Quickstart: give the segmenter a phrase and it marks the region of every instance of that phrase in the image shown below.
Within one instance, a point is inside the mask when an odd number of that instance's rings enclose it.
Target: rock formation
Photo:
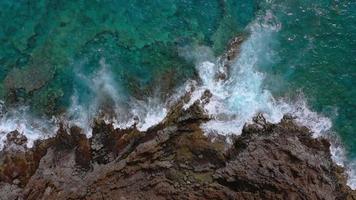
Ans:
[[[26,138],[16,131],[8,135],[6,146],[0,154],[0,199],[26,199],[30,200],[45,199],[201,199],[343,199],[356,199],[356,195],[346,184],[346,178],[343,169],[333,163],[329,150],[330,144],[326,139],[314,139],[307,128],[296,125],[292,118],[286,117],[278,124],[271,124],[265,121],[262,115],[257,116],[253,123],[245,126],[241,135],[229,139],[232,143],[224,136],[213,136],[205,135],[200,128],[200,124],[208,120],[199,103],[195,103],[185,111],[180,103],[176,105],[163,122],[145,132],[138,131],[135,127],[125,130],[116,129],[98,119],[95,123],[92,138],[88,139],[78,127],[67,128],[63,125],[59,130],[56,137],[38,142],[30,150],[25,147]]]

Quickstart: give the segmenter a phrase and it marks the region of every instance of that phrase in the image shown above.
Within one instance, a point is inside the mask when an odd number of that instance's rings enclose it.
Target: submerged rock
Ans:
[[[195,103],[185,111],[180,104],[176,105],[164,122],[143,133],[133,128],[125,130],[116,129],[99,120],[95,123],[92,138],[86,138],[78,127],[60,128],[56,137],[36,143],[35,147],[21,151],[10,151],[5,148],[1,153],[0,166],[0,196],[5,199],[355,199],[356,195],[347,185],[344,170],[333,163],[329,150],[330,144],[326,139],[314,139],[307,128],[298,126],[286,116],[279,124],[268,124],[261,115],[256,117],[253,124],[245,126],[242,134],[233,139],[233,144],[228,144],[223,136],[213,139],[205,135],[200,128],[200,123],[209,120],[203,113],[199,104]],[[23,144],[24,139],[17,133],[12,133],[6,146]]]

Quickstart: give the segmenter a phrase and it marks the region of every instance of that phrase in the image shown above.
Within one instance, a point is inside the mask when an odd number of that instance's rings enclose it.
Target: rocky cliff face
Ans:
[[[66,128],[62,127],[55,138],[39,141],[31,150],[25,147],[26,138],[16,132],[9,134],[5,149],[0,154],[0,199],[139,199],[332,199],[355,199],[356,195],[346,184],[344,171],[332,162],[329,147],[329,142],[324,139],[313,139],[308,129],[296,125],[291,118],[286,117],[278,124],[268,124],[261,115],[256,117],[253,124],[246,125],[241,135],[230,139],[229,144],[225,137],[217,135],[206,136],[199,127],[200,123],[209,120],[197,102],[186,111],[179,103],[172,110],[165,121],[144,133],[138,131],[135,127],[125,130],[116,129],[98,120],[95,125],[92,138],[87,139],[77,127]]]

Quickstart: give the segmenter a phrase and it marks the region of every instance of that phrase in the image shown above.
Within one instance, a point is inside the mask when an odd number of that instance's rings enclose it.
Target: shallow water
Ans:
[[[120,126],[132,123],[131,117],[136,114],[143,121],[152,121],[142,116],[153,116],[162,118],[165,108],[160,105],[172,96],[175,89],[182,86],[187,80],[196,78],[195,63],[179,55],[179,49],[189,46],[207,45],[218,55],[223,52],[228,41],[234,36],[242,32],[254,15],[257,8],[256,2],[239,3],[232,1],[189,1],[185,0],[167,1],[99,1],[95,0],[71,2],[39,0],[41,1],[25,0],[21,1],[0,1],[0,39],[3,43],[0,47],[0,99],[4,100],[8,107],[18,107],[27,106],[26,110],[38,118],[65,115],[71,120],[85,126],[90,125],[90,121],[99,111],[114,113],[108,120],[119,121]],[[146,104],[162,107],[158,114],[154,114]]]
[[[17,1],[3,0],[0,4],[0,99],[5,102],[7,112],[0,110],[0,137],[4,139],[5,133],[13,129],[18,129],[33,139],[41,137],[41,133],[49,134],[56,128],[56,121],[66,119],[68,123],[82,126],[89,135],[92,118],[104,115],[106,120],[120,127],[126,127],[138,122],[138,128],[145,130],[165,117],[171,101],[188,89],[192,79],[197,89],[191,98],[198,98],[206,88],[213,93],[212,102],[205,107],[208,113],[216,119],[202,126],[205,130],[227,134],[238,133],[243,125],[259,112],[263,112],[270,121],[278,122],[285,113],[296,115],[300,123],[308,126],[318,136],[332,133],[340,138],[350,163],[356,158],[356,1],[336,0],[267,0],[233,1],[209,0],[153,0],[149,1],[95,0],[78,1],[22,0]],[[233,64],[228,80],[216,81],[213,76],[220,70],[218,59],[225,49],[229,40],[237,35],[247,35],[239,57]]]
[[[152,85],[157,84],[162,76],[170,76],[171,80],[167,84],[172,87],[180,84],[193,75],[194,66],[177,55],[177,46],[194,45],[208,45],[213,47],[216,52],[221,52],[228,40],[246,25],[253,14],[254,7],[252,3],[237,4],[232,2],[224,3],[220,1],[149,1],[95,1],[80,1],[76,2],[50,1],[43,0],[39,1],[24,0],[22,1],[0,1],[1,28],[0,37],[2,42],[0,53],[0,79],[3,83],[0,87],[0,95],[10,102],[24,102],[31,105],[34,111],[45,112],[51,114],[61,111],[62,107],[66,108],[75,88],[79,88],[84,93],[89,93],[86,85],[76,77],[74,73],[82,73],[88,76],[93,75],[100,67],[100,60],[104,59],[111,68],[113,77],[122,89],[122,96],[133,95],[138,97],[144,94],[152,92]],[[25,76],[32,72],[35,76]]]

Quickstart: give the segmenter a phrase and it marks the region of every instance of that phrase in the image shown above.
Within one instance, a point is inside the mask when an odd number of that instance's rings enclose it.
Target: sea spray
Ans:
[[[207,53],[201,52],[207,48],[196,48],[198,51],[191,54],[195,57],[196,66],[201,82],[199,87],[193,92],[191,100],[185,107],[189,107],[194,101],[198,100],[205,90],[209,90],[212,94],[210,102],[204,107],[208,114],[214,119],[202,125],[203,129],[208,132],[215,132],[221,134],[233,134],[240,133],[245,123],[249,122],[259,113],[264,113],[270,122],[277,122],[283,117],[283,113],[278,110],[275,101],[270,92],[262,87],[264,76],[265,75],[255,70],[260,58],[270,51],[270,43],[273,39],[274,35],[280,30],[281,26],[269,10],[262,18],[264,20],[257,20],[249,26],[250,37],[241,45],[240,56],[232,63],[228,72],[221,71],[225,69],[222,65],[219,58],[214,60],[205,55],[210,55],[209,50]],[[228,73],[228,79],[221,79],[217,78],[219,73]],[[202,57],[208,57],[210,60],[203,60]],[[180,53],[185,56],[188,53]]]
[[[282,119],[284,115],[290,115],[294,117],[297,124],[307,127],[312,132],[314,137],[327,137],[331,142],[331,151],[333,160],[338,164],[345,167],[349,176],[348,185],[356,189],[356,182],[355,163],[346,159],[345,152],[343,148],[336,139],[332,139],[331,135],[335,135],[332,131],[332,123],[330,119],[315,112],[310,109],[304,96],[300,93],[297,98],[291,100],[287,97],[282,97],[275,99],[269,91],[263,87],[265,75],[257,70],[260,62],[267,60],[273,60],[273,48],[270,48],[273,44],[274,37],[282,27],[271,11],[267,11],[262,17],[258,17],[249,27],[250,36],[241,46],[240,54],[232,64],[227,80],[216,79],[217,75],[224,68],[218,60],[222,58],[211,59],[210,52],[206,47],[202,48],[194,48],[195,52],[191,53],[191,57],[187,56],[187,51],[180,54],[190,59],[195,59],[197,72],[201,81],[190,83],[193,89],[190,101],[183,107],[186,109],[192,105],[195,101],[199,101],[205,90],[209,90],[213,94],[208,104],[203,106],[212,119],[202,125],[202,129],[207,133],[230,134],[240,134],[244,125],[251,122],[253,117],[260,113],[264,115],[269,122],[277,123]]]
[[[89,96],[82,97],[76,89],[72,97],[72,103],[66,117],[67,117],[70,126],[75,125],[81,127],[87,136],[90,137],[92,131],[93,121],[97,118],[103,119],[107,124],[113,124],[115,128],[123,129],[135,126],[141,131],[145,131],[152,126],[157,124],[163,120],[167,112],[165,105],[158,97],[152,98],[147,96],[146,100],[139,100],[132,97],[127,97],[118,82],[116,82],[112,76],[111,66],[106,63],[104,59],[101,59],[99,63],[100,66],[98,71],[91,76],[85,75],[83,73],[77,72],[78,80],[80,80],[90,92]],[[89,98],[89,101],[79,100],[84,98]]]
[[[56,118],[49,119],[45,118],[40,118],[33,116],[29,113],[29,108],[24,106],[16,109],[6,109],[4,102],[0,100],[0,150],[3,149],[5,140],[6,140],[7,134],[13,131],[16,131],[23,135],[25,135],[27,139],[27,147],[31,148],[36,140],[49,138],[54,136],[58,129],[57,122]]]
[[[77,85],[74,86],[74,93],[71,98],[71,105],[67,113],[65,118],[67,118],[70,126],[75,125],[81,127],[84,131],[90,138],[94,119],[100,117],[109,123],[112,123],[118,121],[122,122],[127,119],[132,118],[132,116],[126,116],[127,112],[124,99],[123,98],[123,92],[120,92],[120,85],[113,79],[110,67],[105,61],[105,59],[101,59],[99,63],[99,69],[91,75],[87,75],[81,72],[79,67],[76,72],[76,77]],[[85,90],[88,92],[82,92],[77,90]],[[120,116],[120,120],[116,118]]]

